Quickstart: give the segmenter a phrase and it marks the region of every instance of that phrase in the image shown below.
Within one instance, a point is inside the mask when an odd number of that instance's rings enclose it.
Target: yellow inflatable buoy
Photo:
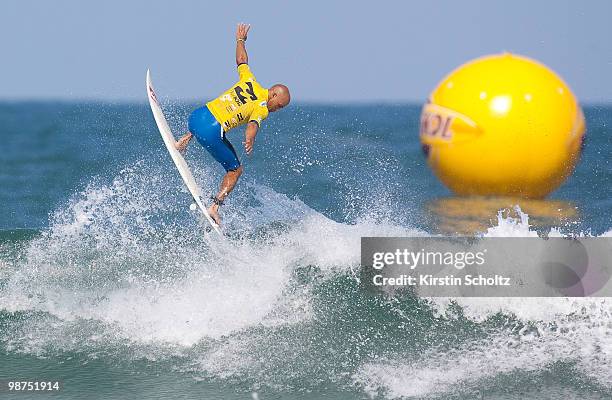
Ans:
[[[580,155],[585,126],[583,113],[574,95],[563,80],[541,63],[521,56],[505,53],[476,59],[461,66],[441,81],[423,108],[421,118],[420,139],[429,164],[438,178],[455,193],[462,195],[498,195],[542,198],[559,186],[572,172]]]

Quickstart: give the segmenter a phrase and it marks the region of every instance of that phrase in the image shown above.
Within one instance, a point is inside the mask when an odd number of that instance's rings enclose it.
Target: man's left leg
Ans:
[[[180,153],[184,153],[189,143],[193,136],[192,132],[188,132],[182,136],[179,140],[175,142],[175,147]]]

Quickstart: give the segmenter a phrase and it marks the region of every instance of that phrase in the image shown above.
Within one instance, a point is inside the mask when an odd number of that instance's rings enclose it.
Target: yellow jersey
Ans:
[[[224,132],[252,121],[257,122],[258,126],[268,115],[267,102],[268,94],[268,90],[262,87],[256,80],[248,65],[249,64],[241,64],[237,67],[239,76],[239,80],[236,84],[214,100],[207,103],[207,107],[219,123],[222,125]]]

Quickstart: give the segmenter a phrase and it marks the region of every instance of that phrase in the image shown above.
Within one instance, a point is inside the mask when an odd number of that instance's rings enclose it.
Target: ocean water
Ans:
[[[546,200],[456,198],[439,183],[427,167],[418,142],[419,106],[406,104],[332,105],[294,105],[270,117],[258,136],[253,156],[242,154],[238,130],[229,134],[245,164],[245,175],[222,211],[229,240],[223,241],[204,233],[205,225],[189,208],[191,201],[163,145],[146,104],[2,102],[0,110],[0,379],[61,379],[65,388],[58,394],[0,394],[8,398],[117,399],[130,398],[175,399],[399,399],[612,399],[612,306],[609,299],[418,299],[410,296],[390,298],[361,290],[358,280],[360,236],[459,235],[496,237],[515,236],[612,236],[612,130],[612,107],[593,105],[585,107],[588,129],[584,153],[574,175]],[[204,191],[215,192],[222,171],[195,141],[186,154]],[[185,131],[187,114],[195,105],[161,100],[174,133]]]

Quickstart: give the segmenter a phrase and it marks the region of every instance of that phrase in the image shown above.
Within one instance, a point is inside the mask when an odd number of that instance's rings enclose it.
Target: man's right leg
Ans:
[[[216,201],[208,208],[208,212],[216,223],[220,225],[220,219],[218,211],[220,205],[231,192],[234,188],[237,183],[239,178],[243,171],[243,167],[239,165],[238,169],[227,171],[222,181],[219,192],[216,196]]]
[[[232,145],[227,139],[219,123],[210,112],[207,107],[201,107],[192,113],[189,120],[189,130],[196,138],[201,145],[210,153],[213,158],[223,166],[226,172],[221,184],[218,194],[213,199],[213,203],[208,209],[209,213],[216,223],[220,224],[219,207],[235,186],[243,170],[236,153]]]

